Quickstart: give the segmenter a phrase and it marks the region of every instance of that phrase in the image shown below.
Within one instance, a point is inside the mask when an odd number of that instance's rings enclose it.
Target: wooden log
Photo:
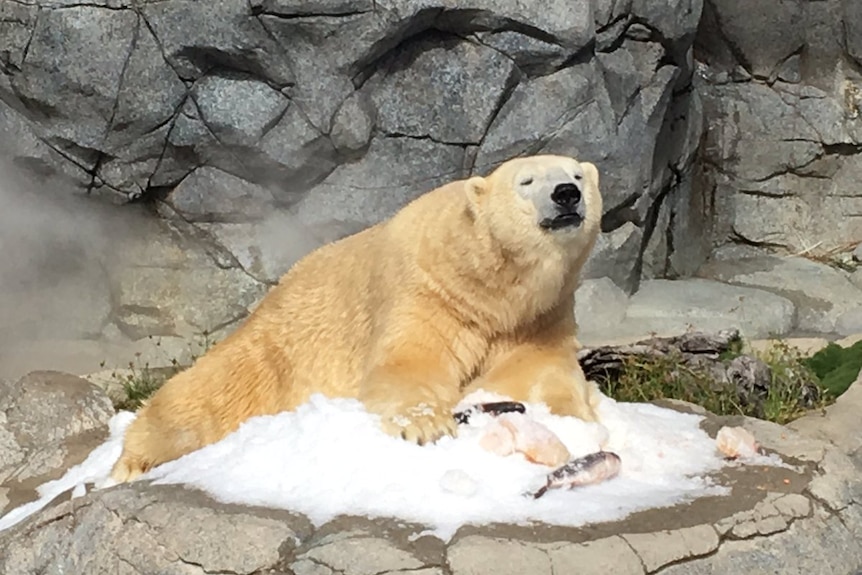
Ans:
[[[652,337],[630,344],[615,346],[601,346],[593,348],[582,348],[578,354],[578,359],[588,379],[604,379],[618,373],[622,368],[626,359],[658,359],[673,355],[685,363],[694,363],[701,364],[703,359],[717,361],[722,353],[729,351],[734,345],[740,342],[739,330],[724,330],[716,333],[691,332],[671,337]]]

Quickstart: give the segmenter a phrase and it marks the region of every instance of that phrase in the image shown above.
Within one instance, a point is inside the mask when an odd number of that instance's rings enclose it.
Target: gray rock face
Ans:
[[[862,238],[862,196],[857,185],[862,167],[862,125],[859,74],[849,62],[858,57],[860,30],[859,2],[836,0],[809,2],[794,0],[775,2],[724,0],[706,0],[695,48],[699,68],[695,87],[703,99],[708,128],[701,152],[702,175],[700,190],[715,208],[714,232],[718,243],[744,243],[796,252],[803,251],[824,252]]]
[[[189,232],[185,233],[163,233],[156,241],[135,244],[124,248],[125,260],[116,264],[112,288],[117,301],[113,314],[114,323],[124,335],[135,341],[151,335],[164,336],[179,336],[191,339],[201,334],[208,334],[219,339],[224,335],[220,332],[246,316],[251,308],[265,293],[265,286],[241,267],[240,262],[219,243],[203,247]]]
[[[0,130],[19,143],[5,150],[18,164],[65,175],[81,188],[120,203],[136,198],[168,204],[159,213],[184,219],[205,235],[211,223],[245,224],[238,259],[258,234],[262,214],[290,215],[317,237],[335,236],[344,225],[355,230],[378,222],[421,193],[452,179],[487,172],[512,155],[543,152],[566,153],[596,162],[602,171],[607,210],[605,230],[627,238],[623,253],[602,255],[603,269],[614,268],[614,281],[629,293],[637,287],[649,237],[665,237],[675,224],[682,244],[698,235],[674,223],[673,215],[691,187],[692,161],[702,122],[691,92],[691,49],[701,9],[700,2],[656,0],[621,3],[555,1],[535,4],[511,0],[306,2],[287,0],[219,0],[203,4],[189,0],[105,2],[0,2]],[[650,251],[651,267],[697,266],[706,254],[689,250],[683,259],[668,245]]]
[[[414,43],[408,53],[400,53],[392,59],[391,68],[381,69],[379,85],[373,90],[372,100],[378,112],[377,128],[386,134],[401,135],[417,138],[429,138],[434,141],[476,145],[480,144],[497,105],[504,93],[516,83],[516,68],[511,59],[494,49],[464,42],[456,36],[442,43],[432,38]],[[403,67],[403,61],[411,61],[410,67]]]
[[[815,412],[793,421],[788,426],[793,429],[809,436],[831,442],[837,446],[845,453],[857,458],[862,457],[862,436],[859,432],[858,412],[862,407],[862,371],[856,380],[844,394],[822,412]],[[857,459],[857,467],[862,463],[862,459]]]
[[[727,284],[700,278],[677,280],[656,279],[644,281],[637,293],[628,298],[608,277],[597,280],[585,280],[575,296],[575,310],[579,328],[579,340],[588,346],[635,341],[645,338],[649,334],[664,336],[675,336],[693,331],[709,332],[738,329],[745,338],[753,338],[785,335],[796,326],[797,308],[793,301],[781,295],[762,289]]]
[[[17,504],[35,498],[34,489],[46,481],[60,477],[65,469],[82,461],[92,449],[99,445],[107,436],[106,424],[115,413],[110,401],[97,387],[82,379],[65,373],[50,371],[31,372],[16,383],[0,381],[0,487],[0,513],[11,503]]]
[[[197,169],[176,186],[167,199],[167,204],[188,222],[213,222],[252,221],[262,219],[272,202],[272,194],[266,189],[214,168],[202,167]]]
[[[452,179],[485,173],[513,155],[561,152],[592,161],[601,169],[605,207],[602,236],[585,272],[586,278],[608,277],[629,296],[646,280],[694,276],[714,247],[741,244],[794,252],[827,250],[862,239],[862,115],[862,85],[857,68],[862,59],[862,8],[852,0],[755,0],[601,0],[531,3],[518,0],[337,0],[91,1],[0,1],[0,153],[38,177],[58,175],[90,195],[118,203],[151,201],[173,229],[203,248],[190,255],[192,280],[158,260],[152,266],[121,256],[126,265],[103,284],[112,286],[111,304],[86,331],[93,336],[110,323],[132,338],[225,327],[297,258],[315,246],[379,222],[423,192]],[[845,308],[823,320],[810,318],[802,303],[798,327],[852,332],[862,325],[859,312]]]
[[[66,510],[56,515],[57,525],[31,539],[26,547],[5,542],[1,561],[5,573],[32,573],[47,568],[84,573],[122,572],[127,569],[170,574],[213,572],[241,573],[250,574],[281,565],[283,556],[290,556],[298,538],[308,531],[307,522],[283,512],[257,515],[253,511],[223,508],[202,497],[176,489],[161,489],[148,493],[131,487],[105,493],[108,499],[72,511]],[[77,520],[72,517],[77,515],[85,523],[79,525],[92,535],[77,543],[62,536]],[[80,547],[80,555],[71,549]]]

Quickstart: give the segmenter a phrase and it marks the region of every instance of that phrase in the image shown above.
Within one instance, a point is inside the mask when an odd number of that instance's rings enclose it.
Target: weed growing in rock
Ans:
[[[783,424],[800,416],[809,410],[824,407],[831,396],[823,390],[815,372],[807,365],[799,352],[779,342],[765,352],[754,355],[742,354],[743,345],[740,339],[713,361],[693,361],[674,349],[663,355],[630,356],[623,359],[622,370],[606,378],[596,378],[603,392],[619,401],[632,402],[648,402],[661,399],[676,399],[699,405],[717,415],[746,415]]]
[[[810,409],[825,407],[834,397],[824,389],[818,376],[806,363],[806,357],[797,349],[781,341],[775,341],[769,348],[755,354],[769,367],[771,374],[771,384],[763,405],[765,419],[782,424],[797,418]]]
[[[138,359],[130,362],[127,370],[113,372],[111,376],[121,389],[117,396],[112,398],[116,410],[136,411],[170,378],[196,361],[199,355],[192,350],[190,364],[184,365],[175,357],[170,358],[168,367],[151,367],[147,362],[142,366],[138,364]],[[209,333],[203,332],[203,353],[209,350],[216,342],[210,339]],[[154,346],[159,347],[161,343],[157,341]]]
[[[156,392],[164,382],[181,369],[178,364],[167,368],[150,368],[147,363],[142,368],[137,368],[134,362],[129,362],[129,372],[112,374],[122,387],[124,397],[114,400],[114,406],[116,410],[136,411],[142,406],[144,402]]]
[[[730,341],[726,350],[723,350],[719,355],[719,359],[722,361],[730,361],[744,354],[745,344],[742,338],[735,338]]]

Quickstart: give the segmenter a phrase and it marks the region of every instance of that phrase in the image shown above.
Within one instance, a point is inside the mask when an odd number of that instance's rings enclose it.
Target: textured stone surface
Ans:
[[[614,536],[578,544],[547,545],[542,547],[550,558],[551,566],[551,573],[577,573],[585,575],[604,575],[610,572],[622,575],[642,575],[644,571],[644,563],[633,548],[622,537]]]
[[[746,68],[755,78],[766,79],[776,75],[781,64],[805,44],[805,20],[803,12],[803,3],[793,0],[776,3],[765,0],[756,0],[744,2],[737,0],[706,0],[707,5],[716,13],[720,22],[720,32],[724,34],[727,43],[735,49],[737,54],[746,64]]]
[[[413,44],[411,53],[399,53],[393,70],[380,72],[383,77],[372,92],[372,100],[378,112],[377,128],[385,133],[419,138],[426,137],[439,142],[479,145],[482,140],[497,103],[516,80],[514,63],[495,49],[461,42],[453,38],[441,45],[438,41],[430,40]],[[406,60],[413,60],[407,69],[399,64]]]
[[[266,292],[265,284],[245,270],[241,261],[212,234],[201,228],[193,226],[180,217],[166,204],[162,204],[171,219],[170,223],[156,220],[139,230],[146,242],[135,236],[116,242],[109,280],[113,307],[110,326],[104,329],[102,341],[131,344],[153,336],[177,336],[192,340],[206,334],[223,336],[221,332],[234,326]],[[215,198],[212,203],[189,201],[189,207],[212,209],[211,205],[229,211],[231,192],[226,197]],[[240,246],[230,246],[241,254]]]
[[[501,575],[513,575],[524,573],[549,574],[553,572],[551,558],[541,549],[515,541],[478,536],[468,536],[456,542],[448,549],[447,559],[453,573],[480,574],[495,572]],[[488,565],[489,557],[494,557],[495,566]]]
[[[239,267],[222,268],[214,265],[212,259],[193,250],[182,250],[182,243],[163,242],[146,247],[142,256],[145,265],[131,265],[121,268],[114,287],[120,303],[115,310],[115,323],[125,335],[133,339],[139,339],[152,335],[176,335],[190,338],[203,333],[214,333],[233,324],[247,315],[249,310],[265,293],[265,287]]]
[[[862,125],[859,120],[860,75],[848,61],[859,56],[859,3],[846,0],[805,1],[783,0],[779,2],[728,0],[706,0],[695,46],[695,57],[700,64],[696,89],[703,98],[710,127],[700,152],[704,170],[701,188],[717,208],[716,242],[741,242],[796,252],[803,250],[828,250],[862,238],[862,198],[856,185],[862,166]]]
[[[618,326],[624,319],[628,303],[628,296],[609,278],[584,280],[575,295],[575,315],[578,326],[578,338],[581,343],[588,344],[596,338],[600,338],[613,331],[613,326]]]
[[[623,326],[630,325],[629,330],[679,333],[692,329],[707,331],[718,331],[722,329],[737,328],[747,337],[762,337],[787,333],[793,327],[795,307],[791,301],[783,297],[761,290],[724,284],[702,279],[683,280],[650,280],[643,283],[640,289],[630,300]]]
[[[744,539],[759,535],[764,536],[785,530],[794,519],[808,516],[811,510],[811,501],[800,494],[791,494],[769,493],[765,499],[757,503],[753,509],[741,512],[718,522],[715,527],[719,534],[724,535],[729,534],[738,539]]]
[[[772,292],[790,299],[797,307],[796,327],[802,331],[848,335],[860,330],[853,322],[853,313],[861,307],[862,291],[850,282],[849,274],[830,266],[798,257],[759,257],[710,263],[699,270],[698,275],[736,285],[752,287]]]
[[[609,278],[620,288],[629,294],[633,293],[639,285],[639,276],[624,263],[628,261],[637,260],[643,241],[643,230],[628,221],[619,228],[611,232],[600,235],[583,272],[583,278]]]
[[[374,573],[400,571],[413,571],[423,566],[421,562],[411,554],[396,547],[391,543],[377,538],[365,538],[359,537],[338,540],[333,542],[318,546],[299,556],[298,561],[309,561],[315,564],[326,566],[333,571],[347,575],[362,575]]]
[[[65,469],[83,460],[107,435],[105,427],[114,410],[108,398],[95,386],[85,380],[65,373],[50,371],[36,371],[15,382],[0,382],[0,484],[6,487],[6,500],[20,503],[22,498],[33,498],[35,488],[46,481],[59,477]],[[6,505],[2,503],[0,507],[1,513]]]
[[[855,381],[833,404],[829,406],[821,413],[812,413],[791,422],[788,426],[808,436],[829,441],[839,447],[845,453],[862,453],[862,422],[858,416],[862,408],[862,372]]]
[[[669,567],[661,572],[673,575],[694,574],[694,575],[744,573],[763,575],[779,572],[790,575],[801,575],[811,573],[840,573],[844,575],[855,575],[862,564],[862,550],[858,544],[858,534],[862,524],[857,517],[848,520],[819,511],[808,519],[798,519],[792,522],[787,530],[765,538],[755,536],[740,540],[725,541],[713,555],[699,561],[688,562]]]
[[[719,535],[711,525],[700,525],[684,529],[643,534],[624,535],[623,537],[642,560],[647,572],[653,572],[670,563],[674,563],[684,559],[708,554],[719,547]]]
[[[196,222],[226,222],[261,219],[271,206],[272,196],[267,190],[214,168],[200,167],[190,174],[174,188],[167,200],[170,206],[187,221]]]
[[[432,140],[403,137],[385,137],[373,139],[365,156],[355,163],[341,165],[310,194],[301,199],[295,207],[295,213],[301,220],[314,228],[328,228],[334,224],[346,223],[363,227],[379,218],[391,216],[407,201],[436,186],[467,175],[466,170],[461,167],[465,159],[464,149],[460,146],[437,143]],[[388,160],[395,157],[399,160]]]
[[[839,448],[829,448],[825,451],[823,459],[819,463],[820,473],[814,478],[809,486],[810,493],[829,510],[833,512],[839,512],[846,509],[862,500],[862,489],[859,484],[859,469],[848,456],[848,455]]]
[[[283,512],[260,513],[221,506],[205,498],[181,489],[161,488],[146,493],[130,486],[104,493],[97,501],[63,503],[44,512],[47,527],[31,533],[27,546],[15,545],[15,537],[0,539],[0,565],[5,573],[31,573],[49,569],[60,571],[90,573],[137,571],[175,574],[209,572],[251,573],[284,565],[285,557],[291,555],[299,537],[308,530],[307,522]],[[16,532],[20,535],[27,532],[27,527]]]

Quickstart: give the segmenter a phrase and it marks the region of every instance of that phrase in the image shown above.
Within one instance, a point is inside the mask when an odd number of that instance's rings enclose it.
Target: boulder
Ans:
[[[853,456],[858,467],[862,470],[862,433],[860,433],[859,411],[862,407],[862,373],[860,373],[856,381],[831,405],[821,412],[809,414],[788,424],[788,427],[808,436],[831,442],[837,446],[844,452]]]
[[[601,312],[609,319],[593,326],[586,334],[591,345],[652,334],[674,336],[693,331],[718,331],[737,328],[747,339],[787,334],[794,326],[797,308],[789,299],[763,290],[730,285],[703,279],[681,280],[649,280],[642,283],[640,290],[630,297],[622,320],[614,321],[620,311],[608,307]]]
[[[0,380],[0,512],[37,498],[35,489],[46,481],[59,478],[68,468],[79,463],[108,437],[107,423],[114,414],[114,409],[109,399],[99,388],[85,380],[69,374],[53,371],[35,371],[15,382]]]
[[[848,273],[834,267],[799,257],[784,257],[763,256],[749,258],[711,262],[700,269],[697,275],[735,285],[750,287],[769,291],[793,301],[798,311],[795,327],[802,331],[818,333],[837,333],[844,336],[859,332],[862,328],[862,318],[859,313],[862,291],[850,281]]]

